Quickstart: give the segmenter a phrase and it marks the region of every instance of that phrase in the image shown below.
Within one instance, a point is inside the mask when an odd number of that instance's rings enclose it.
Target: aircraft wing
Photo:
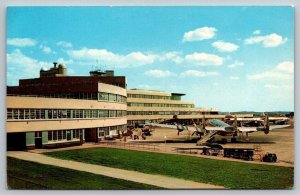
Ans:
[[[238,127],[238,129],[237,127],[238,131],[243,132],[253,132],[257,131],[257,127]]]
[[[270,131],[271,130],[282,128],[288,127],[291,125],[271,125],[270,127]]]
[[[225,131],[225,127],[212,127],[208,126],[204,128],[207,130],[210,131]]]
[[[177,126],[175,125],[159,124],[160,123],[148,123],[146,124],[152,126],[156,127],[169,128],[173,129],[177,129]]]

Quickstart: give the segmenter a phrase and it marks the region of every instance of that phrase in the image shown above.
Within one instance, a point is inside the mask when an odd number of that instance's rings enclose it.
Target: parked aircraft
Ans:
[[[192,135],[196,134],[200,138],[197,144],[198,145],[204,144],[211,139],[216,135],[227,136],[231,136],[231,142],[236,142],[236,138],[239,133],[246,133],[246,139],[248,139],[248,134],[253,132],[262,131],[267,135],[271,130],[281,128],[285,128],[291,125],[269,125],[269,117],[266,115],[262,125],[254,126],[238,126],[238,120],[237,117],[234,117],[234,121],[232,125],[230,125],[218,119],[212,119],[205,121],[205,116],[203,116],[201,127],[198,127],[194,122],[194,127],[190,127],[177,123],[177,117],[174,116],[173,119],[166,121],[173,124],[166,124],[148,123],[148,125],[159,127],[176,129],[178,130],[178,134],[184,130],[192,131]],[[257,119],[257,121],[262,121],[261,119]],[[254,120],[247,120],[250,121],[256,121]],[[239,120],[240,122],[244,120]],[[239,123],[242,124],[244,123]]]

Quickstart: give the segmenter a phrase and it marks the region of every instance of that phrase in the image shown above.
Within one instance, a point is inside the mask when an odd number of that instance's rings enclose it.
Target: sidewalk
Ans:
[[[132,181],[147,184],[165,188],[172,189],[222,189],[225,187],[213,185],[195,182],[166,176],[158,175],[154,175],[142,173],[139,172],[107,167],[105,166],[88,164],[79,162],[58,159],[35,153],[18,151],[7,151],[7,156],[29,161],[61,167],[75,170],[87,172],[95,174]]]

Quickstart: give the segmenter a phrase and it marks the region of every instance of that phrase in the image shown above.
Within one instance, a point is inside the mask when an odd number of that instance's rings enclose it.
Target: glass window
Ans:
[[[98,115],[97,110],[92,110],[92,118],[98,118]]]
[[[41,117],[41,110],[39,109],[37,109],[35,110],[36,114],[35,112],[36,119],[40,119]]]
[[[108,93],[99,92],[101,93],[97,93],[99,94],[98,99],[99,100],[104,101],[108,101],[109,97],[108,98]]]
[[[51,119],[53,118],[52,112],[53,113],[51,109],[49,109],[48,112],[48,118]]]
[[[25,119],[29,119],[30,117],[30,110],[29,109],[25,109]]]
[[[53,131],[53,141],[57,141],[57,131]]]
[[[116,117],[116,110],[110,110],[109,113],[109,117]]]
[[[52,112],[53,115],[52,116],[53,119],[56,119],[58,115],[58,113],[56,109],[53,109]]]
[[[45,119],[45,109],[41,109],[41,119]]]
[[[116,100],[117,102],[117,95],[115,94],[109,94],[109,101],[115,102]]]
[[[19,109],[13,109],[13,119],[19,119]]]
[[[60,129],[58,132],[58,137],[57,135],[58,139],[58,140],[62,140],[62,131]]]
[[[13,110],[11,109],[7,109],[7,119],[12,119],[13,117]]]
[[[52,141],[53,140],[53,136],[52,138],[53,134],[53,131],[48,131],[48,141]]]
[[[62,139],[66,139],[66,130],[63,130],[62,133]]]

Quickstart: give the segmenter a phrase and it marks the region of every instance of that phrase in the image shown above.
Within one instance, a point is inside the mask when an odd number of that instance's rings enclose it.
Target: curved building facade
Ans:
[[[110,74],[110,76],[102,75],[83,77],[62,76],[44,77],[33,79],[19,80],[19,86],[7,87],[7,145],[8,149],[28,149],[54,147],[81,144],[87,141],[92,142],[97,142],[107,137],[118,136],[120,131],[126,130],[127,121],[126,114],[127,106],[126,83],[125,77],[116,77]]]

